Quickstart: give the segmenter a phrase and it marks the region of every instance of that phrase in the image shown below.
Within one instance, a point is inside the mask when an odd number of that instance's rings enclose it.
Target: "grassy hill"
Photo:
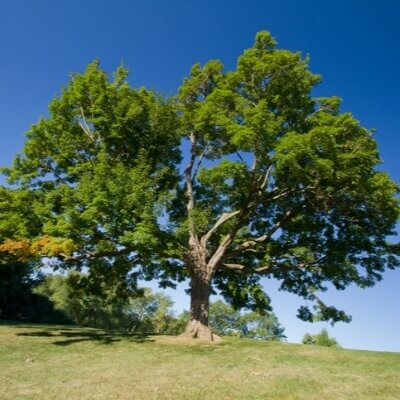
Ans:
[[[0,323],[0,400],[28,399],[111,400],[117,399],[154,400],[199,400],[203,399],[230,400],[280,400],[371,399],[400,400],[400,353],[387,353],[356,351],[271,342],[259,342],[234,338],[225,338],[223,342],[217,345],[180,343],[170,337],[135,337],[112,334],[98,330],[59,326]]]

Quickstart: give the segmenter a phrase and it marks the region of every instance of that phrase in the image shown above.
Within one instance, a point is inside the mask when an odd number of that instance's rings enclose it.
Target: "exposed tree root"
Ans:
[[[209,327],[196,320],[191,320],[188,324],[184,333],[179,336],[181,337],[195,339],[199,339],[205,341],[219,341],[222,339],[218,335],[214,334]]]

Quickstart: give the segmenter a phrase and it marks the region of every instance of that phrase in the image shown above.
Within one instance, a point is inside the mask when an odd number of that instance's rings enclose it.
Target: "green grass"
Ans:
[[[0,400],[28,399],[111,400],[117,399],[152,400],[199,400],[203,399],[230,400],[238,399],[253,400],[298,400],[328,399],[337,400],[400,399],[400,354],[346,350],[281,343],[265,343],[234,338],[225,338],[222,343],[216,345],[179,343],[168,337],[136,337],[113,334],[98,330],[60,326],[2,323],[0,327]]]

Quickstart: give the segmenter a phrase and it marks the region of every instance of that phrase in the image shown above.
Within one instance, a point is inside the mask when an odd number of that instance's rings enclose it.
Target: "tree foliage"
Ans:
[[[330,337],[326,329],[322,329],[320,333],[314,335],[306,333],[302,339],[302,343],[308,345],[314,345],[330,347],[339,347],[339,345],[336,339],[332,337]]]
[[[126,81],[127,71],[119,67],[111,81],[94,61],[83,74],[74,74],[68,84],[50,104],[48,114],[29,129],[23,153],[15,158],[12,168],[4,170],[13,188],[2,188],[0,194],[1,207],[0,236],[5,239],[0,247],[0,252],[20,258],[50,257],[54,267],[88,267],[93,276],[106,276],[109,280],[132,284],[140,275],[147,278],[157,275],[160,270],[158,261],[153,255],[168,250],[160,246],[162,233],[157,220],[169,199],[170,192],[177,181],[175,165],[180,159],[178,148],[177,117],[171,103],[144,89],[132,89]]]
[[[367,288],[380,280],[385,269],[399,266],[399,247],[387,241],[387,237],[393,234],[399,214],[398,187],[385,172],[378,170],[380,161],[372,131],[366,128],[349,112],[341,112],[339,97],[314,98],[312,92],[322,78],[309,70],[308,59],[295,52],[278,48],[269,32],[259,32],[253,46],[242,53],[233,71],[226,71],[218,60],[194,65],[174,100],[166,100],[145,89],[132,89],[127,82],[127,70],[119,68],[111,81],[95,61],[81,74],[74,74],[68,84],[50,104],[49,114],[29,129],[24,150],[5,171],[12,186],[0,189],[0,253],[21,260],[50,255],[56,267],[88,268],[90,279],[118,286],[121,294],[135,290],[137,278],[157,278],[164,287],[189,276],[191,283],[191,321],[186,332],[194,337],[207,335],[209,297],[212,291],[218,291],[233,307],[265,312],[270,309],[270,301],[260,282],[261,277],[279,279],[282,289],[303,297],[312,307],[301,306],[298,316],[304,320],[350,320],[344,312],[323,303],[319,296],[330,284],[340,291],[352,284]]]
[[[179,93],[179,102],[184,135],[188,140],[191,157],[185,169],[186,216],[176,221],[187,250],[181,257],[187,260],[192,279],[210,282],[235,306],[267,309],[270,301],[260,288],[259,277],[272,277],[281,281],[281,289],[300,295],[314,305],[314,309],[304,306],[299,309],[298,316],[304,320],[350,320],[345,313],[323,303],[317,294],[327,289],[329,282],[340,291],[353,283],[366,288],[380,280],[385,269],[399,266],[398,248],[387,241],[387,236],[393,234],[399,214],[398,187],[386,173],[377,170],[380,161],[372,131],[364,127],[349,112],[341,113],[339,97],[313,98],[312,90],[322,79],[308,70],[308,60],[297,53],[276,48],[275,41],[268,32],[259,32],[254,45],[240,56],[235,71],[225,72],[219,61],[211,61],[204,66],[194,65],[188,78],[184,81]]]
[[[255,312],[250,312],[242,313],[220,300],[210,304],[210,318],[209,323],[214,332],[219,335],[239,335],[237,336],[261,340],[283,340],[287,337],[284,334],[284,329],[280,324],[274,313],[264,314],[265,315]]]
[[[169,297],[161,293],[154,293],[149,289],[140,289],[128,294],[119,294],[119,288],[105,283],[99,285],[97,280],[93,285],[92,275],[74,272],[67,276],[59,275],[47,275],[43,281],[34,288],[34,293],[48,299],[53,305],[55,310],[66,316],[71,323],[81,326],[120,331],[126,333],[136,333],[175,334],[182,330],[180,319],[175,317],[173,309],[173,302]]]

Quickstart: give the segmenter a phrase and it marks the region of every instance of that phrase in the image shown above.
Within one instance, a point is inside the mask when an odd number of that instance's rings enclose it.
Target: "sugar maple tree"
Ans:
[[[83,75],[75,75],[61,95],[51,102],[49,116],[40,120],[28,133],[24,152],[7,172],[10,180],[21,191],[31,196],[31,208],[39,223],[35,241],[47,236],[55,257],[61,265],[88,266],[94,275],[112,269],[122,281],[135,270],[135,277],[158,278],[163,286],[189,276],[191,296],[190,319],[185,335],[212,339],[208,323],[210,293],[216,289],[234,306],[266,311],[270,308],[268,297],[259,281],[261,277],[272,277],[281,281],[281,289],[297,294],[314,304],[314,309],[300,307],[299,317],[305,320],[350,320],[345,313],[323,303],[317,294],[325,289],[328,282],[341,291],[353,282],[362,287],[372,286],[386,269],[399,266],[399,247],[387,241],[387,236],[393,234],[399,211],[396,185],[386,173],[376,170],[380,161],[373,135],[349,113],[340,113],[340,98],[314,98],[311,91],[321,80],[308,69],[308,61],[299,54],[278,48],[270,33],[260,31],[253,46],[240,56],[235,71],[225,72],[219,61],[211,61],[203,66],[195,64],[173,102],[162,100],[149,91],[131,89],[126,81],[126,70],[119,68],[111,82],[94,62]],[[181,167],[180,142],[184,158]],[[25,240],[24,234],[11,239]]]

